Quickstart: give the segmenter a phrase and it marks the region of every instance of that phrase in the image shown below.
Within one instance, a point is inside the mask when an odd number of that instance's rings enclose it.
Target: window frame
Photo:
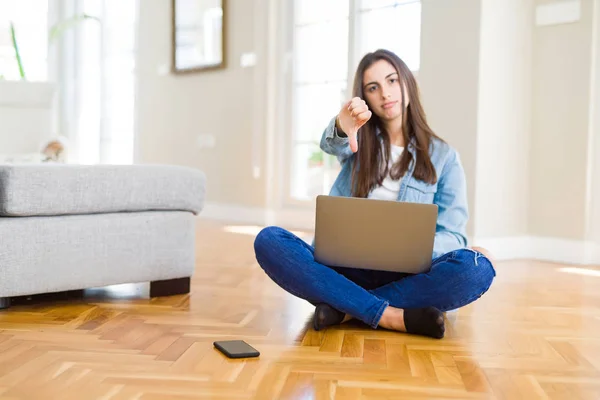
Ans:
[[[88,1],[80,0],[57,0],[60,4],[60,11],[54,18],[63,18],[85,12],[99,17],[101,21],[98,26],[90,26],[91,21],[79,24],[65,34],[61,41],[61,51],[57,54],[59,70],[54,74],[61,90],[60,120],[62,134],[68,138],[70,145],[68,162],[87,165],[100,164],[134,164],[137,159],[138,122],[137,117],[137,78],[136,73],[137,61],[140,0],[130,0],[135,19],[131,22],[132,48],[126,53],[133,63],[132,73],[128,80],[129,88],[132,96],[130,100],[132,111],[128,142],[131,150],[123,160],[112,161],[113,156],[112,147],[118,140],[109,129],[110,119],[115,117],[108,110],[108,95],[110,87],[108,68],[109,55],[113,55],[106,46],[109,36],[109,29],[105,14],[107,0]],[[98,58],[99,78],[94,84],[98,86],[94,98],[97,103],[93,105],[82,100],[91,93],[83,90],[83,86],[86,82],[85,57],[86,52]],[[92,49],[86,41],[86,35],[91,33],[97,42]],[[99,14],[88,12],[91,5],[98,6]]]
[[[294,37],[296,28],[294,18],[294,0],[282,5],[282,13],[286,22],[283,26],[283,36],[284,67],[282,72],[283,102],[286,106],[281,116],[283,126],[287,128],[281,144],[282,155],[281,164],[281,183],[279,193],[282,207],[289,209],[299,209],[304,210],[315,206],[315,199],[304,200],[295,198],[292,194],[294,167],[292,160],[296,146],[303,145],[302,141],[297,140],[296,127],[294,119],[294,114],[296,105],[294,100],[295,92],[297,86],[294,80]],[[378,9],[381,7],[361,8],[362,0],[348,0],[349,4],[348,17],[348,51],[346,85],[345,97],[349,99],[352,94],[352,84],[354,76],[354,71],[360,60],[361,54],[359,46],[360,42],[355,38],[360,37],[362,29],[360,16],[362,12]],[[422,2],[421,0],[398,0],[392,5],[388,5],[383,7],[393,7]],[[417,77],[418,69],[412,71]]]

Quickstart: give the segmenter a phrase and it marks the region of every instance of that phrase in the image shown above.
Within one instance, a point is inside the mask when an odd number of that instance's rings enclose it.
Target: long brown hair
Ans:
[[[437,175],[429,154],[429,148],[433,137],[440,139],[428,125],[419,97],[419,90],[413,74],[404,62],[395,54],[387,50],[381,49],[364,56],[358,65],[354,80],[353,97],[359,97],[366,100],[364,89],[364,73],[375,61],[384,60],[390,63],[397,70],[399,77],[399,82],[402,93],[402,129],[405,147],[412,143],[416,152],[416,162],[413,176],[418,179],[432,184],[437,182]],[[367,197],[372,188],[381,184],[389,171],[390,140],[379,117],[374,112],[369,121],[358,130],[358,149],[352,171],[353,197]],[[413,158],[412,154],[408,151],[404,151],[400,159],[392,166],[391,175],[394,179],[398,179],[405,174]],[[379,128],[384,144],[383,150],[376,133]],[[405,105],[406,97],[405,89],[408,93],[409,105]],[[381,168],[383,161],[385,166]]]

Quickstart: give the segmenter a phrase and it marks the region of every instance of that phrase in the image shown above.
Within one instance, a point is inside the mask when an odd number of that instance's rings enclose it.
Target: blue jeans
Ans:
[[[460,308],[476,300],[488,290],[496,274],[491,262],[482,254],[470,249],[455,250],[433,260],[430,270],[426,273],[414,274],[326,266],[315,261],[313,247],[287,230],[277,227],[266,227],[256,236],[254,247],[257,261],[268,276],[277,284],[288,292],[313,304],[324,303],[369,325],[375,329],[387,305],[403,309],[431,307],[444,311]]]

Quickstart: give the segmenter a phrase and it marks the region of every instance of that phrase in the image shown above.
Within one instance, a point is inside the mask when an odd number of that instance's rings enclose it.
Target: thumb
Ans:
[[[357,133],[355,132],[353,132],[348,134],[349,142],[350,147],[353,153],[356,153],[358,149],[357,137]]]

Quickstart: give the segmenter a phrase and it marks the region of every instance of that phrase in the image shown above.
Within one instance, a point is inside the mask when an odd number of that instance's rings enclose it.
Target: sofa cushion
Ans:
[[[100,287],[109,285],[171,279],[193,276],[195,261],[195,219],[193,214],[186,212],[168,211],[163,212],[116,213],[100,215],[77,215],[54,217],[0,218],[0,235],[2,242],[0,253],[0,297],[6,297]]]
[[[132,212],[158,210],[188,211],[197,214],[202,210],[205,199],[205,176],[203,172],[187,167],[167,165],[80,165],[58,164],[31,164],[27,165],[0,165],[0,215],[16,217],[122,212]]]

